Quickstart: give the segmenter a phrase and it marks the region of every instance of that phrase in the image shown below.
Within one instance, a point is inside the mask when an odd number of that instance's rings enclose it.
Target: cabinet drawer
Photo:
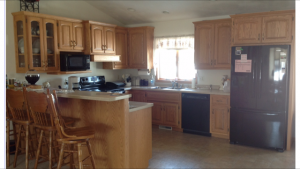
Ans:
[[[181,94],[182,93],[178,93],[164,92],[147,92],[146,95],[147,100],[163,101],[174,102],[180,102]]]
[[[230,106],[230,96],[216,95],[211,95],[211,104],[214,105],[219,105]]]

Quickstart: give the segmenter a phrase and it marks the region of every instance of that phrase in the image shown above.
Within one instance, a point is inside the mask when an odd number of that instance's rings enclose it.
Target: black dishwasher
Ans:
[[[182,124],[183,132],[186,133],[196,134],[208,136],[211,136],[210,129],[210,95],[208,94],[192,94],[182,93]]]

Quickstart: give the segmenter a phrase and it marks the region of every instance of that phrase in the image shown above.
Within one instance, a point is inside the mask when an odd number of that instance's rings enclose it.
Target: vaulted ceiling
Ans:
[[[84,0],[88,3],[126,25],[143,23],[160,22],[165,21],[187,19],[207,17],[227,15],[247,13],[263,12],[270,11],[284,10],[295,9],[295,0],[179,0],[175,1],[167,0],[135,0],[131,1],[127,0],[93,0],[95,1]],[[169,14],[161,13],[168,10]],[[128,10],[129,8],[134,10]]]

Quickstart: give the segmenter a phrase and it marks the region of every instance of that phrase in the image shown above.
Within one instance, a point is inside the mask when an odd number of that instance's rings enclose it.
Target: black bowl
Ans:
[[[38,75],[26,75],[25,78],[29,84],[30,83],[32,85],[33,85],[39,80],[40,76]]]

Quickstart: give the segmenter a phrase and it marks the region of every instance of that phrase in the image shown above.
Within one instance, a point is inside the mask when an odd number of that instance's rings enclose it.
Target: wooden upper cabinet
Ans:
[[[239,18],[233,18],[233,32],[232,30],[233,38],[233,44],[251,44],[260,43],[261,41],[261,26],[262,18],[260,17],[243,17]]]
[[[104,41],[103,26],[97,25],[91,25],[90,30],[91,28],[91,52],[94,53],[104,53],[104,52],[102,48],[104,44],[103,39]]]
[[[154,28],[152,27],[139,27],[135,28],[128,28],[128,56],[129,68],[142,69],[152,69],[153,67],[153,44]]]
[[[78,23],[76,22],[62,21],[58,21],[59,40],[59,44],[58,47],[61,51],[68,50],[83,50],[84,48],[84,31],[83,24],[79,22]]]
[[[72,24],[73,30],[73,34],[74,48],[72,49],[77,50],[83,50],[84,48],[84,31],[83,24],[81,23],[74,23]]]
[[[196,69],[207,68],[211,68],[213,63],[213,57],[214,29],[214,24],[210,23],[206,24],[196,24],[195,27],[195,58],[194,56],[195,63],[195,67]]]
[[[16,68],[16,72],[19,73],[25,73],[27,72],[29,67],[28,60],[28,43],[25,43],[29,40],[27,40],[28,36],[27,33],[26,21],[26,17],[23,15],[18,15],[14,16],[14,34],[15,52]]]
[[[105,49],[105,53],[113,53],[117,52],[114,50],[116,50],[115,37],[115,28],[113,27],[104,27],[104,39]]]
[[[289,10],[285,11],[277,11],[248,14],[231,15],[232,19],[232,45],[252,45],[261,44],[292,43],[294,34],[293,30],[295,10]]]
[[[129,31],[129,41],[128,39],[129,45],[129,66],[132,67],[140,68],[147,67],[147,57],[144,57],[144,56],[146,52],[146,37],[145,30],[141,29],[135,29]]]
[[[195,26],[195,51],[194,60],[196,69],[230,69],[231,61],[231,48],[230,44],[231,32],[231,19],[219,19],[221,20],[202,21],[198,22],[194,22]]]
[[[262,37],[262,41],[263,43],[267,43],[278,42],[278,41],[283,42],[291,42],[292,40],[292,27],[293,15],[291,14],[287,15],[273,16],[267,16],[263,17],[263,21],[262,25],[263,25]]]
[[[59,37],[59,46],[58,44],[59,49],[64,50],[71,50],[73,49],[72,45],[73,35],[73,29],[72,22],[62,21],[58,21],[59,27],[58,25]]]
[[[214,55],[214,67],[221,68],[229,68],[230,70],[231,64],[231,41],[230,43],[231,35],[231,19],[226,20],[228,21],[217,23],[215,25],[215,33],[214,35],[215,39],[214,48],[215,46]]]

